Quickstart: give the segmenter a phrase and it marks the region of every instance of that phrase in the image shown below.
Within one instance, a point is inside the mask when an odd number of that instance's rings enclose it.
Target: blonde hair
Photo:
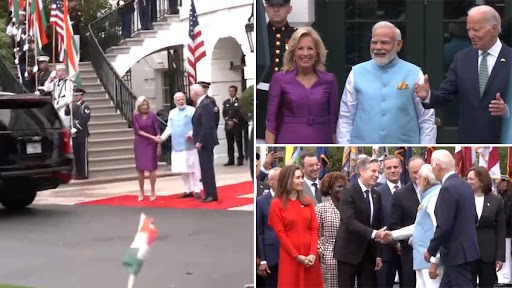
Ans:
[[[136,101],[135,104],[134,114],[138,114],[140,113],[139,109],[143,102],[147,100],[148,106],[149,109],[150,107],[149,99],[147,97],[143,96],[139,96]]]
[[[289,71],[294,69],[296,65],[294,59],[295,55],[294,55],[300,39],[305,36],[310,36],[313,40],[315,47],[317,51],[317,58],[315,62],[314,67],[318,70],[325,71],[325,64],[327,51],[322,40],[320,36],[313,28],[309,27],[303,27],[294,32],[291,38],[288,43],[286,52],[283,59],[283,66],[282,71]]]

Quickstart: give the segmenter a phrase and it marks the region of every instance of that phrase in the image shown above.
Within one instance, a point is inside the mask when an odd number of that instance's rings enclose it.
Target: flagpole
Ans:
[[[128,281],[128,285],[127,288],[133,288],[134,286],[135,279],[135,275],[131,274],[129,277]]]
[[[53,58],[52,56],[53,61],[53,65],[55,68],[56,58],[56,33],[55,24],[53,24],[53,42],[52,46],[53,50]]]
[[[25,13],[26,17],[25,22],[26,31],[25,38],[25,44],[23,48],[22,47],[23,51],[25,49],[25,45],[28,45],[28,41],[30,32],[27,28],[30,21],[28,20],[30,19],[29,2],[31,0],[26,0],[25,6]],[[26,68],[25,73],[27,76],[28,78],[28,51],[29,47],[27,47],[27,51],[25,53]]]

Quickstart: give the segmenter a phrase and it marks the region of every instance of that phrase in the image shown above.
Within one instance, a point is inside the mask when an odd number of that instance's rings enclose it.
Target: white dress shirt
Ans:
[[[478,217],[479,220],[482,214],[484,204],[484,200],[485,196],[483,195],[476,196],[475,194],[475,200],[476,210]]]
[[[399,180],[397,184],[395,184],[393,183],[388,180],[387,179],[386,183],[388,186],[391,192],[391,194],[394,194],[395,192],[395,188],[393,187],[398,186],[397,190],[401,188],[401,184]]]
[[[338,144],[350,144],[351,138],[351,134],[354,118],[357,112],[358,98],[355,89],[353,70],[348,75],[340,104],[340,108],[336,135]],[[419,125],[420,135],[420,144],[436,144],[437,130],[435,123],[435,109],[424,109],[420,99],[414,95],[411,96],[414,97],[414,104]],[[417,83],[422,85],[424,82],[424,75],[420,69],[418,76]]]

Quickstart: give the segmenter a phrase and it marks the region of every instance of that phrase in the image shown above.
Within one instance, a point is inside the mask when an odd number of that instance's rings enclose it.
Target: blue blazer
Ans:
[[[393,201],[393,195],[388,185],[387,184],[383,184],[376,188],[376,191],[380,193],[381,197],[382,208],[381,212],[382,216],[382,225],[388,227],[388,230],[390,230],[391,220],[391,209]],[[379,246],[381,253],[381,257],[383,261],[393,261],[393,256],[396,252],[395,247],[397,242],[393,241],[392,243],[384,245]]]
[[[441,256],[441,262],[447,266],[459,265],[480,259],[480,253],[476,229],[476,225],[478,221],[474,197],[474,193],[470,185],[456,174],[449,176],[443,184],[439,194],[435,210],[437,225],[434,235],[427,250],[431,256],[435,256],[439,250]]]
[[[500,93],[502,99],[506,100],[512,66],[512,49],[503,43],[503,45],[487,83],[482,98],[480,94],[478,70],[478,50],[471,47],[463,50],[456,54],[444,80],[441,84],[440,89],[436,91],[431,91],[430,103],[424,103],[424,108],[438,108],[451,102],[455,97],[459,97],[459,113],[458,143],[465,144],[492,144],[501,143],[502,117],[496,116],[491,116],[489,109],[490,102],[496,98],[496,94]]]
[[[273,198],[270,192],[256,198],[256,230],[257,236],[261,259],[261,261],[267,261],[267,266],[274,266],[278,264],[279,256],[279,242],[273,229],[269,226],[268,221],[268,217],[271,203]]]

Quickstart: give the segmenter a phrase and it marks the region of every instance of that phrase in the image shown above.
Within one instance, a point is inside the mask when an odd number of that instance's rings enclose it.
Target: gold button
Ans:
[[[276,54],[280,54],[280,50],[276,50]]]
[[[274,70],[275,70],[276,73],[277,71],[278,73],[279,69],[277,66]]]
[[[276,35],[277,38],[281,38],[281,35],[279,34]]]
[[[279,63],[279,59],[276,58],[275,61],[277,63]]]
[[[277,46],[281,45],[281,44],[278,40],[276,43]]]

